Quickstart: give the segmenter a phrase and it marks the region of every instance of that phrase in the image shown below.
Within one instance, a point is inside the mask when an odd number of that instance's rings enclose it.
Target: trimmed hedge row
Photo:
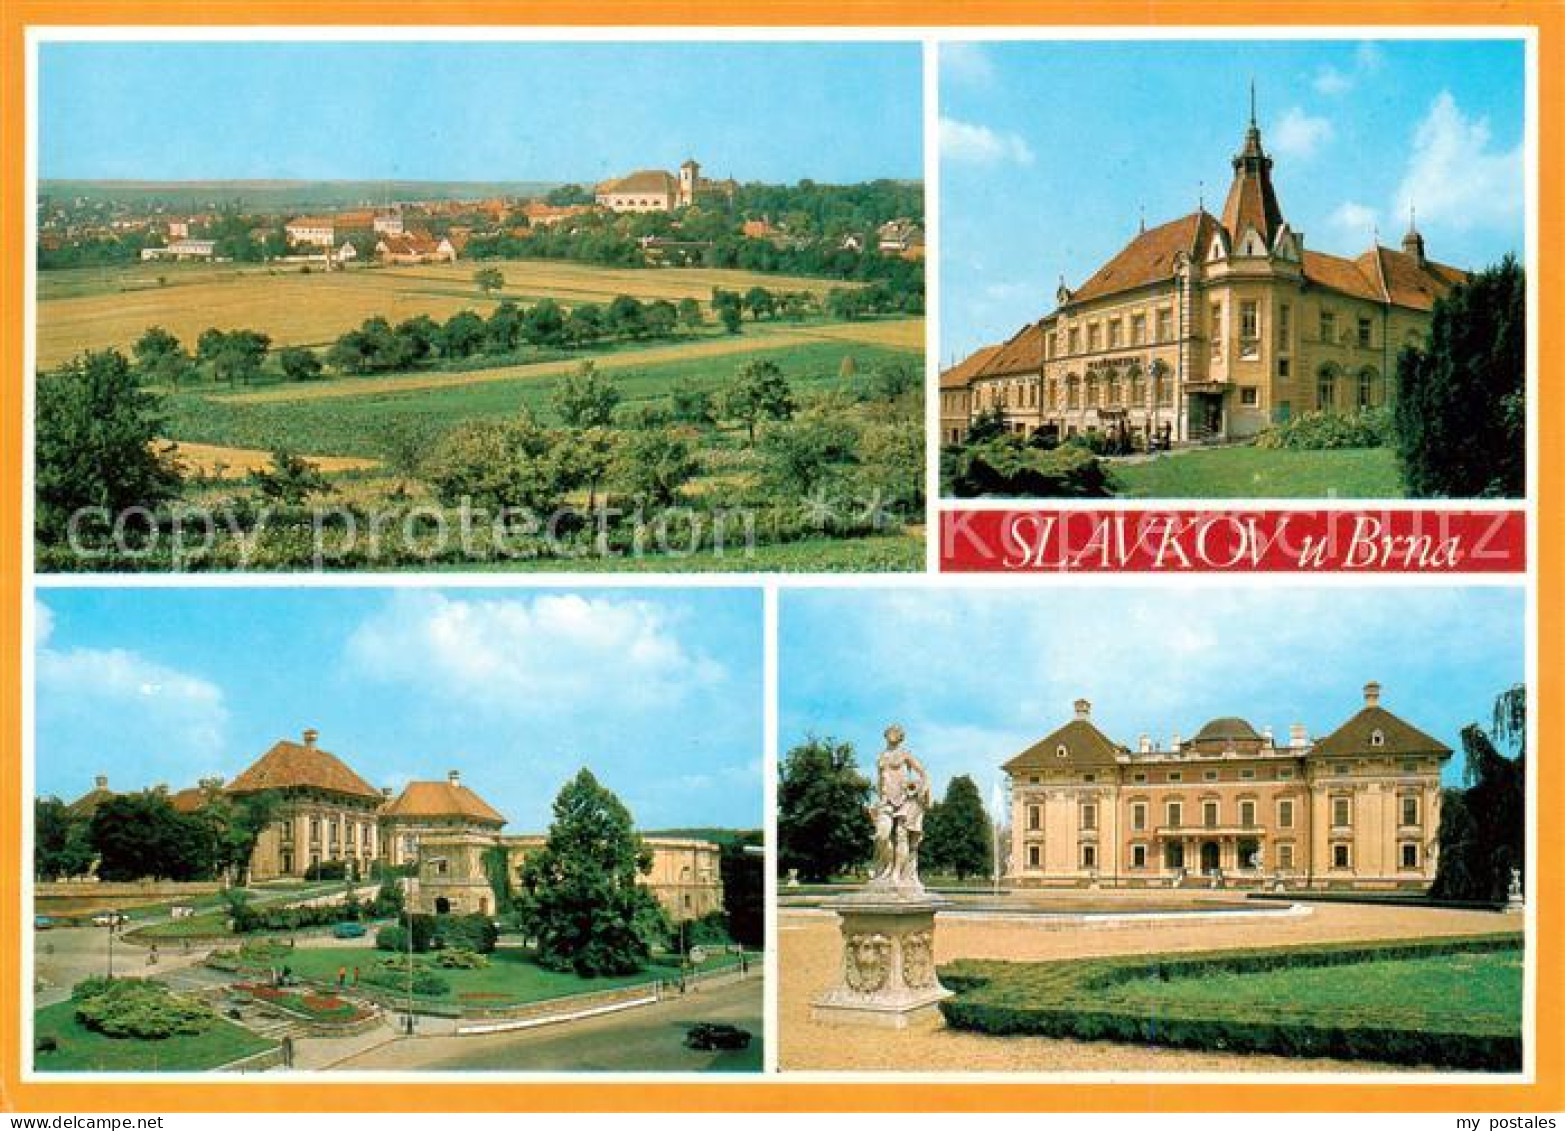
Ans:
[[[1263,1013],[1236,1017],[1225,1003],[1171,1003],[1151,1013],[1145,1001],[1129,1001],[1116,994],[1116,986],[1146,979],[1170,980],[1222,973],[1243,973],[1513,950],[1523,946],[1519,932],[1460,938],[1267,948],[1144,957],[1125,957],[1045,963],[962,961],[940,970],[941,979],[957,995],[940,1006],[950,1026],[1000,1035],[1023,1034],[1082,1040],[1103,1040],[1231,1052],[1355,1059],[1481,1071],[1516,1071],[1521,1065],[1521,1034],[1514,1024],[1492,1014],[1442,1012],[1440,1008],[1414,1005],[1356,1015],[1335,1007],[1272,1006]]]

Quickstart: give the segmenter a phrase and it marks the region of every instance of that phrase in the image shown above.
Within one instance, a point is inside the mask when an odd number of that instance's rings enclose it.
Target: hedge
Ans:
[[[1415,1004],[1392,1010],[1381,1007],[1360,1015],[1338,1008],[1276,1005],[1261,1013],[1236,1017],[1224,1003],[1171,1003],[1154,1012],[1115,993],[1118,985],[1150,978],[1169,980],[1223,973],[1242,973],[1521,949],[1522,935],[1507,933],[1458,938],[1284,947],[1032,963],[962,961],[940,970],[941,979],[957,995],[940,1006],[951,1027],[995,1034],[1027,1034],[1079,1040],[1103,1040],[1244,1053],[1342,1058],[1468,1070],[1517,1071],[1521,1064],[1521,1033],[1502,1019],[1486,1014],[1455,1015]]]

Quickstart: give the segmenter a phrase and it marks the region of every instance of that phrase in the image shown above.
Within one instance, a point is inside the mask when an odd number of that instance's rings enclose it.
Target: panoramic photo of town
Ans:
[[[791,590],[781,598],[778,806],[780,1066],[784,1071],[1372,1073],[1519,1072],[1523,1069],[1526,781],[1525,596],[1520,589],[1380,587],[1218,589],[1198,603],[1184,589],[1119,587],[1044,594],[991,589]],[[1460,653],[1420,644],[1460,637]]]
[[[1303,498],[1522,498],[1525,494],[1526,369],[1525,48],[1520,39],[1362,42],[945,43],[941,48],[942,304],[940,406],[943,494],[956,497]],[[1077,139],[1062,153],[1055,123],[1065,120]]]
[[[576,590],[50,590],[35,602],[37,694],[32,851],[32,1070],[43,1073],[419,1071],[755,1072],[764,1064],[761,598],[755,590]]]
[[[920,568],[924,552],[924,254],[920,49],[910,44],[187,43],[51,43],[41,47],[36,252],[36,552],[40,570],[555,569],[888,570]],[[186,132],[171,149],[165,123],[197,104],[216,127]],[[300,128],[320,119],[354,121],[353,131]]]

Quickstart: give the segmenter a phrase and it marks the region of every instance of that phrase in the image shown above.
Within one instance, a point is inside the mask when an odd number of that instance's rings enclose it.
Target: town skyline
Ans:
[[[51,180],[314,180],[533,181],[589,184],[643,168],[673,168],[689,157],[700,161],[715,176],[770,183],[844,183],[922,177],[921,54],[916,45],[889,43],[718,43],[86,42],[47,41],[39,47],[39,177]],[[164,123],[201,104],[206,121],[228,122],[231,128],[184,136],[172,150]],[[299,130],[278,125],[298,121],[353,122],[354,129]]]
[[[1057,286],[1079,287],[1138,233],[1197,211],[1219,212],[1252,109],[1273,170],[1283,216],[1309,249],[1354,258],[1373,244],[1396,248],[1414,211],[1431,259],[1474,271],[1524,251],[1525,43],[1515,40],[1295,40],[946,43],[941,46],[940,132],[942,324],[939,357],[943,369],[984,345],[999,343],[1055,308]]]
[[[37,598],[35,793],[71,800],[91,790],[96,774],[108,775],[111,789],[186,788],[215,775],[230,781],[281,739],[298,743],[305,729],[318,731],[318,743],[378,788],[445,779],[450,771],[508,818],[508,833],[546,831],[556,791],[584,765],[623,799],[641,828],[760,827],[762,730],[760,601],[757,594],[726,589],[679,592],[567,590],[520,595],[482,590],[343,590],[53,591]],[[697,734],[686,725],[691,714],[704,722]]]

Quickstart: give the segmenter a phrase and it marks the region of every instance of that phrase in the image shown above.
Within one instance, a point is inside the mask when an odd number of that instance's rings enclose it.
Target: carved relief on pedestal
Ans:
[[[908,988],[921,989],[934,985],[936,981],[932,945],[932,930],[925,930],[908,934],[903,941],[903,977]]]
[[[888,978],[890,941],[883,933],[875,932],[848,936],[844,950],[845,956],[845,979],[851,989],[859,993],[872,994],[883,988]]]

